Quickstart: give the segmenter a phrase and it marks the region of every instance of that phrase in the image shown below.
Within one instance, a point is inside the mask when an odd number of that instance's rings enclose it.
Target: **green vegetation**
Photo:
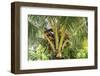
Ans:
[[[62,59],[77,59],[88,58],[88,27],[87,18],[85,17],[79,17],[63,16],[40,16],[32,15],[28,15],[28,56],[29,60],[45,60]]]

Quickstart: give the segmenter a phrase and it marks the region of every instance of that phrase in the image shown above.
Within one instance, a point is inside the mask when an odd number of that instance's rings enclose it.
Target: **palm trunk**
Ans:
[[[57,51],[56,56],[57,60],[58,59],[62,58],[62,52],[59,50],[55,50]]]

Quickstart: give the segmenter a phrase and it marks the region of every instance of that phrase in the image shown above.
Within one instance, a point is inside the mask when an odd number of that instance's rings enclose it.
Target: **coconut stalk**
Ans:
[[[44,35],[51,47],[54,53],[55,53],[55,48],[53,43],[45,33]]]

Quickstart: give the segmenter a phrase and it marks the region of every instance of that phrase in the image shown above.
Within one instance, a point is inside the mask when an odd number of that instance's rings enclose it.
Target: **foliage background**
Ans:
[[[49,53],[48,47],[48,43],[44,36],[44,31],[47,29],[54,28],[50,25],[55,24],[57,29],[59,27],[60,28],[64,27],[65,29],[64,28],[65,32],[67,29],[68,38],[69,36],[69,41],[68,45],[65,45],[68,47],[63,48],[62,51],[63,59],[77,59],[88,58],[88,21],[87,17],[79,17],[63,16],[44,16],[38,15],[40,16],[36,15],[28,15],[28,59],[31,60],[48,60],[55,59],[51,53]]]

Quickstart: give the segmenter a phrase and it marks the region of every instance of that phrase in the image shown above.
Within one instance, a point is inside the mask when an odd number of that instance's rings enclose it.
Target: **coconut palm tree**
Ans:
[[[85,44],[87,44],[87,33],[88,29],[87,22],[87,18],[85,17],[74,17],[66,16],[68,17],[64,16],[39,16],[29,15],[28,18],[28,40],[29,50],[30,48],[32,49],[33,47],[33,51],[35,49],[34,53],[37,55],[30,56],[34,57],[38,60],[38,59],[43,60],[48,59],[46,60],[51,59],[60,59],[64,58],[62,59],[71,58],[80,58],[84,57],[83,58],[87,57],[87,45],[84,45],[83,44],[85,41]],[[85,54],[84,56],[80,54],[83,54],[82,49],[84,52],[84,46],[85,46]],[[36,57],[34,56],[37,56],[37,59]],[[81,49],[81,53],[80,51]]]

